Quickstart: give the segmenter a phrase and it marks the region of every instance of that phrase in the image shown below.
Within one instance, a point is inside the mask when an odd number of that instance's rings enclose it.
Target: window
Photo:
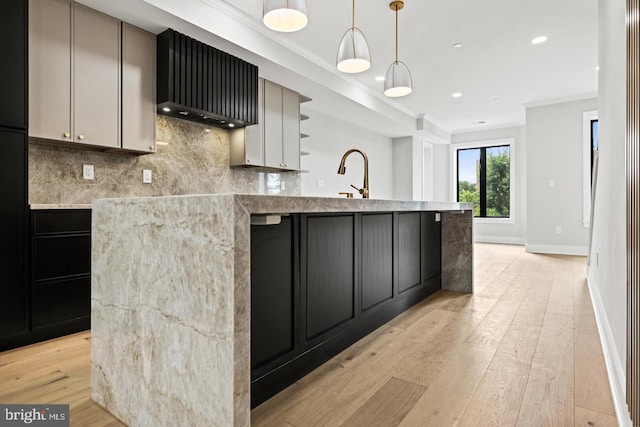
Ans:
[[[496,145],[478,146],[456,149],[456,164],[457,202],[474,202],[474,217],[481,218],[512,218],[511,204],[512,200],[511,188],[512,184],[512,167],[511,163],[512,145],[508,144]]]

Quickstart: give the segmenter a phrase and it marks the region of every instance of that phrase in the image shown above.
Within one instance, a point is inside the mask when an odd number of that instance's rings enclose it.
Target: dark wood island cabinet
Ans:
[[[440,212],[377,212],[367,213],[294,214],[281,217],[280,224],[251,226],[251,386],[252,406],[256,406],[321,364],[339,352],[441,287],[441,231]]]

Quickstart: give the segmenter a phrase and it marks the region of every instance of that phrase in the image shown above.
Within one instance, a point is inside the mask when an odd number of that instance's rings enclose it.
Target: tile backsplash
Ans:
[[[165,116],[158,116],[156,120],[158,148],[155,154],[139,156],[129,154],[113,153],[30,144],[29,149],[29,204],[84,204],[102,198],[221,193],[246,193],[300,195],[300,175],[296,173],[272,173],[251,169],[229,168],[229,131]],[[94,165],[95,180],[83,180],[82,173],[84,164]],[[143,169],[152,170],[152,184],[142,183]]]

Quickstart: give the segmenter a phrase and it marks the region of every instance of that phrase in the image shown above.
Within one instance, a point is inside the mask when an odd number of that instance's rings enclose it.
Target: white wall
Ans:
[[[367,154],[369,161],[370,197],[376,199],[393,199],[393,155],[391,138],[368,131],[362,128],[330,117],[314,110],[305,111],[303,103],[303,111],[310,116],[309,120],[301,122],[301,132],[311,135],[301,140],[301,150],[310,154],[301,158],[301,168],[310,172],[301,175],[301,194],[307,196],[344,197],[337,194],[341,192],[353,192],[355,197],[361,197],[355,189],[351,188],[350,183],[362,188],[364,174],[363,159],[358,153],[352,153],[346,161],[346,175],[338,175],[337,171],[342,156],[348,149],[359,148]],[[318,180],[324,180],[324,188],[318,187]]]
[[[450,155],[450,144],[433,144],[433,173],[434,181],[433,185],[434,189],[434,200],[439,201],[454,201],[450,188],[451,187],[450,180],[451,175],[450,170],[451,166]]]
[[[583,226],[582,197],[583,173],[582,167],[583,145],[583,112],[598,109],[597,97],[591,99],[527,108],[526,113],[526,121],[527,215],[527,232],[526,247],[528,252],[533,252],[586,255],[588,242],[588,229]],[[559,225],[563,234],[556,234],[555,229]],[[550,180],[555,180],[555,187],[550,187]]]
[[[599,327],[620,425],[631,425],[624,401],[625,380],[626,328],[626,215],[625,180],[626,69],[625,0],[599,0],[599,7],[599,159],[598,178],[595,204],[592,211],[593,219],[593,239],[591,249],[591,264],[588,269],[589,282]]]
[[[515,162],[514,190],[513,223],[483,223],[481,219],[475,219],[474,224],[474,240],[481,242],[525,244],[526,235],[527,216],[526,205],[526,179],[527,175],[526,162],[526,138],[524,126],[514,127],[462,133],[453,135],[451,144],[452,156],[457,144],[512,138],[514,142],[514,152],[511,160]],[[453,183],[448,188],[452,201],[455,196],[455,188]],[[451,169],[451,157],[448,161],[449,180],[452,181],[453,177]]]
[[[424,146],[422,140],[413,136],[392,138],[393,154],[393,191],[394,199],[399,200],[423,200],[423,152]]]

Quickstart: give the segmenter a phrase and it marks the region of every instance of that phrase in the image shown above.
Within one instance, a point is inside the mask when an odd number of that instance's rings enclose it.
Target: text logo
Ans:
[[[49,427],[69,427],[69,405],[44,405],[22,404],[6,405],[0,404],[0,427],[30,426]]]

